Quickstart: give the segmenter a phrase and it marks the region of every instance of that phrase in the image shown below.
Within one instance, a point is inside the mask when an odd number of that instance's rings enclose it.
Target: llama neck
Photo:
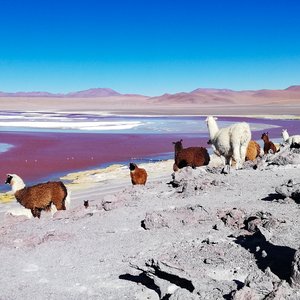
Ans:
[[[266,143],[269,143],[269,139],[268,136],[264,136],[263,140],[265,144]]]
[[[12,183],[11,184],[12,192],[15,193],[20,190],[24,188],[25,186],[25,185],[22,179],[20,178],[14,178]]]
[[[282,134],[283,140],[286,141],[288,140],[289,136],[288,132],[287,131],[283,131]]]
[[[209,117],[207,124],[209,132],[210,137],[211,141],[219,130],[218,126],[216,122],[212,116],[210,119]]]
[[[175,145],[175,152],[174,150],[175,155],[174,158],[176,159],[177,156],[179,152],[183,149],[182,145]]]

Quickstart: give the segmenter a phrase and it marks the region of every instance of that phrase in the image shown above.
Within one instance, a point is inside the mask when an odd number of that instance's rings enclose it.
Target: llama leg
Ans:
[[[65,201],[66,200],[56,200],[55,202],[54,200],[52,205],[54,204],[57,210],[66,210]]]
[[[41,214],[41,209],[34,207],[35,208],[31,209],[31,212],[34,217],[36,217],[40,218]]]
[[[52,202],[51,204],[51,208],[50,209],[52,217],[57,211],[57,208],[56,207]]]
[[[233,158],[236,162],[236,169],[239,169],[241,166],[241,155],[240,146],[236,144],[234,144],[233,147]]]
[[[223,168],[221,173],[224,174],[228,174],[230,173],[230,169],[231,157],[225,157],[225,164],[224,168]]]
[[[65,207],[68,211],[70,208],[71,198],[70,191],[68,191],[68,193],[64,201]]]
[[[66,198],[62,198],[64,197],[60,194],[56,195],[55,194],[52,198],[52,207],[53,205],[55,206],[57,210],[66,210],[65,201]],[[66,196],[67,198],[67,195]]]
[[[180,169],[178,167],[175,162],[173,165],[173,171],[176,172]]]
[[[246,145],[242,145],[240,149],[241,157],[241,163],[243,164],[245,161],[247,150],[247,149]]]

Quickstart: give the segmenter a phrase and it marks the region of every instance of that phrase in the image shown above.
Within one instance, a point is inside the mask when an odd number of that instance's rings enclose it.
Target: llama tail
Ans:
[[[50,211],[52,216],[53,218],[53,216],[57,211],[57,210],[56,206],[52,203],[51,202]]]
[[[67,194],[64,200],[63,199],[64,203],[66,210],[69,210],[70,208],[70,192],[65,186],[65,190]],[[52,216],[57,212],[57,210],[56,206],[52,203],[51,204],[50,209]]]

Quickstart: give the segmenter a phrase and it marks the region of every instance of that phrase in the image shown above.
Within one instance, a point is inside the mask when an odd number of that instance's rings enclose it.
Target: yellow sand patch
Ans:
[[[0,193],[0,203],[6,203],[14,201],[15,199],[13,195],[9,193]]]

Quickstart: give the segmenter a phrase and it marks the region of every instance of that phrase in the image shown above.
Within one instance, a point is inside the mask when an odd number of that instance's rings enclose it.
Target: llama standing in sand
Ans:
[[[226,173],[228,173],[230,169],[231,159],[234,159],[236,162],[236,169],[241,168],[245,160],[247,147],[251,138],[251,133],[249,125],[246,122],[236,123],[228,127],[219,129],[216,120],[218,119],[212,116],[208,116],[206,120],[211,142],[215,149],[220,155],[225,157],[225,168],[222,170]]]
[[[130,163],[129,165],[131,181],[133,185],[145,185],[147,180],[147,173],[145,169],[144,168],[140,168],[134,163]]]
[[[42,210],[48,211],[52,210],[52,205],[54,205],[57,210],[66,210],[66,205],[68,206],[70,202],[69,195],[68,191],[64,184],[60,181],[54,182],[41,183],[30,187],[26,187],[24,182],[18,175],[14,174],[8,174],[5,183],[10,185],[17,201],[23,206],[28,209],[30,209],[33,216],[40,218]]]

